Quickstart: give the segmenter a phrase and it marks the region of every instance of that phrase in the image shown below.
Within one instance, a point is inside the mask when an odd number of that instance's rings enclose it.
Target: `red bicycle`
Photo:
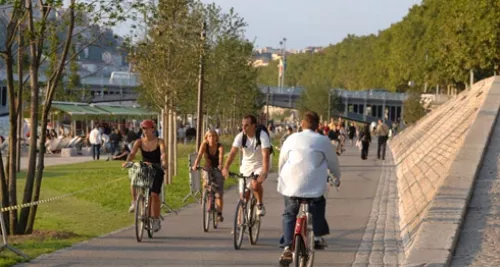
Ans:
[[[292,197],[292,200],[297,200],[300,204],[299,212],[296,219],[293,242],[291,248],[293,252],[293,261],[296,267],[313,267],[315,249],[314,251],[315,241],[314,243],[313,218],[309,210],[310,203],[316,199],[314,198],[302,198]],[[339,179],[334,179],[330,175],[327,179],[328,185],[334,186],[338,189],[340,183]],[[280,262],[281,266],[285,267],[289,266],[289,262]]]
[[[294,253],[293,261],[296,267],[312,267],[314,260],[314,236],[312,220],[312,215],[309,211],[309,205],[314,199],[302,198],[294,198],[300,202],[300,210],[296,220],[294,236],[292,245],[291,249]]]

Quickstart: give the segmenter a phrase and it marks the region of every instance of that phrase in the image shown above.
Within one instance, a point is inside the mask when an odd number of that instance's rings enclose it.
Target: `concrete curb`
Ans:
[[[465,138],[464,143],[452,164],[449,173],[438,190],[422,223],[415,241],[407,255],[404,266],[412,267],[421,266],[449,266],[453,254],[459,238],[461,228],[464,221],[467,209],[473,190],[475,180],[478,174],[496,121],[499,113],[500,103],[500,77],[496,76],[490,89],[478,113]]]

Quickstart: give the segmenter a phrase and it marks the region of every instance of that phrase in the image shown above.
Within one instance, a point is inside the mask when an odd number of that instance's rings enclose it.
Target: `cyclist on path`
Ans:
[[[252,174],[259,175],[258,180],[251,180],[251,185],[253,189],[254,195],[257,201],[257,216],[265,216],[265,209],[263,201],[263,188],[262,184],[266,179],[270,169],[270,152],[271,145],[269,136],[263,129],[257,131],[257,121],[255,116],[251,115],[246,115],[242,121],[242,131],[235,138],[228,158],[222,171],[224,177],[229,177],[229,169],[235,157],[240,149],[242,150],[242,163],[240,167],[240,173],[247,177]],[[256,137],[257,133],[259,133],[259,138]],[[244,188],[241,184],[239,188]]]
[[[322,237],[329,234],[329,227],[325,217],[326,209],[325,211],[326,201],[323,195],[326,189],[327,184],[328,170],[332,173],[340,186],[340,178],[341,174],[337,157],[333,146],[328,138],[315,132],[319,125],[319,116],[314,112],[306,112],[302,121],[302,127],[304,130],[289,137],[285,142],[280,153],[279,165],[278,192],[284,196],[285,209],[283,215],[284,251],[280,258],[280,264],[286,265],[291,263],[293,258],[291,248],[295,227],[296,217],[299,211],[300,205],[297,199],[292,199],[293,197],[300,198],[309,198],[313,199],[310,205],[310,209],[313,219],[313,224],[315,244],[315,248],[322,249],[327,245]]]
[[[142,154],[143,162],[157,165],[161,165],[161,169],[157,168],[153,184],[151,190],[151,216],[153,219],[153,231],[157,232],[161,229],[160,218],[160,213],[161,203],[159,195],[161,193],[164,176],[164,172],[167,168],[165,145],[163,140],[158,138],[155,133],[155,126],[153,120],[145,120],[140,124],[143,134],[143,136],[135,142],[131,152],[122,166],[125,167],[128,162],[133,161],[138,150],[140,149]]]
[[[222,214],[223,208],[224,178],[221,172],[223,164],[224,150],[223,146],[219,142],[219,136],[215,130],[208,130],[205,135],[204,141],[201,145],[199,150],[198,155],[192,167],[192,171],[196,171],[197,167],[200,162],[202,155],[205,160],[205,169],[211,170],[210,174],[203,170],[203,187],[207,186],[209,175],[213,177],[214,181],[213,181],[217,189],[216,196],[216,202],[218,214],[217,218],[219,222],[223,222],[223,218]]]

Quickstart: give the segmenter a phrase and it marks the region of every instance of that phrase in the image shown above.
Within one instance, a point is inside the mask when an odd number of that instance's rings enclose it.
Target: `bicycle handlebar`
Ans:
[[[258,175],[253,174],[253,173],[248,176],[243,176],[245,175],[235,173],[233,172],[229,172],[229,175],[235,177],[239,178],[250,179],[248,178],[255,180],[260,176]]]
[[[340,179],[338,178],[334,178],[330,173],[327,178],[327,183],[331,186],[336,188],[338,192],[339,189],[338,189],[340,185]]]
[[[197,169],[195,170],[203,170],[209,172],[212,170],[199,166],[195,168]],[[191,172],[192,170],[192,168],[188,168],[190,169]]]
[[[161,164],[157,163],[141,162],[147,165],[151,165],[153,167],[158,169],[165,170]],[[129,161],[130,162],[126,162],[125,166],[122,168],[132,168],[130,167],[134,166],[135,162]]]

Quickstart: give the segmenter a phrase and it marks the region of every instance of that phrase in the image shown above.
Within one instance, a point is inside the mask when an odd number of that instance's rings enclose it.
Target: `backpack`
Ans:
[[[260,137],[261,131],[263,131],[268,135],[270,142],[271,142],[271,138],[269,132],[269,130],[263,125],[257,125],[256,130],[255,137],[256,135],[256,148],[261,145],[261,142]],[[247,147],[246,142],[248,138],[246,134],[243,134],[242,141],[242,145],[245,149]],[[270,154],[273,154],[273,148],[272,144],[271,144],[270,149]]]

